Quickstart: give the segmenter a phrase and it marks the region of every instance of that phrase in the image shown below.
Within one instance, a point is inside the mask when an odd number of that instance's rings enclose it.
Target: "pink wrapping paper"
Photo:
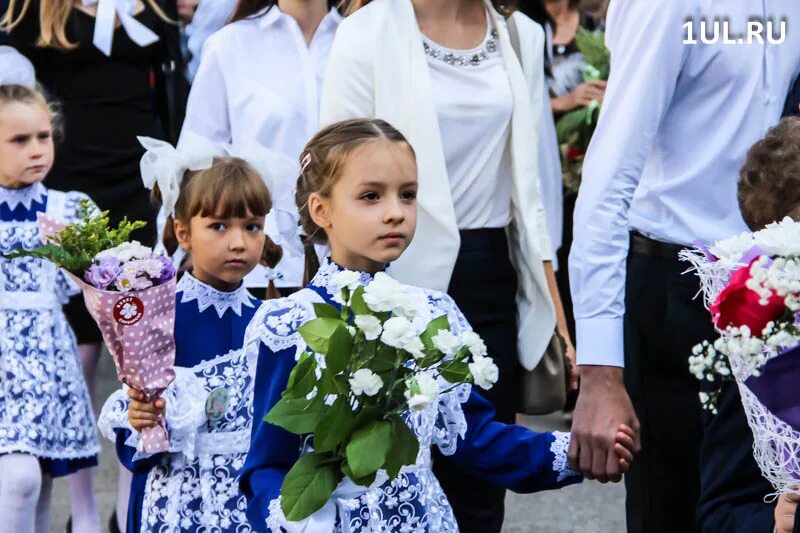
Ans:
[[[160,285],[143,290],[124,292],[109,291],[97,289],[76,276],[69,274],[82,290],[88,311],[97,324],[115,364],[119,381],[145,394],[147,403],[157,399],[174,379],[175,347],[174,334],[176,278]],[[145,453],[151,453],[168,451],[168,435],[163,422],[157,426],[143,430],[141,436]],[[62,224],[39,213],[38,223],[44,239],[64,228]]]

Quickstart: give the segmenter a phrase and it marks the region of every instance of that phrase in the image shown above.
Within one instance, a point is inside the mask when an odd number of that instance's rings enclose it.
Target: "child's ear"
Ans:
[[[191,245],[190,232],[189,225],[175,218],[173,225],[177,241],[180,248],[186,252],[189,252],[191,249]]]
[[[315,224],[324,231],[328,230],[331,226],[330,207],[330,203],[329,199],[324,197],[317,193],[313,193],[309,195],[307,207],[310,215]]]

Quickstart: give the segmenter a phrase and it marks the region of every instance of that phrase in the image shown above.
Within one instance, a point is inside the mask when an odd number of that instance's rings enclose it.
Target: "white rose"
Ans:
[[[356,395],[374,396],[379,392],[383,385],[383,383],[380,377],[369,369],[360,369],[355,372],[349,382],[352,392]]]
[[[383,272],[379,272],[375,276],[373,280],[365,287],[364,300],[368,307],[375,312],[385,312],[392,311],[397,304],[398,300],[398,296],[404,293],[405,289],[400,283],[393,279]]]
[[[486,356],[488,352],[485,343],[478,334],[473,331],[466,331],[461,336],[461,343],[466,346],[474,357],[481,357]]]
[[[355,290],[360,284],[360,277],[358,273],[348,270],[343,270],[333,275],[331,279],[331,283],[340,289],[346,288],[350,290]]]
[[[402,317],[392,317],[383,325],[383,331],[380,338],[384,344],[397,348],[402,349],[411,342],[416,335],[410,322],[406,319]]]
[[[490,357],[473,357],[473,362],[468,365],[468,367],[474,379],[474,383],[485,390],[489,390],[497,382],[499,375],[499,370]]]
[[[454,335],[451,331],[442,329],[432,339],[435,347],[446,355],[451,356],[455,354],[462,346],[460,339]]]
[[[423,353],[424,346],[421,340],[418,336],[415,336],[407,343],[403,346],[404,350],[408,352],[416,359],[422,359],[425,355],[424,351]]]
[[[371,315],[357,315],[354,321],[356,326],[363,331],[367,340],[374,340],[378,338],[383,330],[380,320],[376,317]]]
[[[409,383],[409,388],[404,392],[410,409],[416,411],[424,410],[428,406],[437,400],[439,393],[439,386],[436,379],[427,374],[422,373],[416,375],[413,381]]]

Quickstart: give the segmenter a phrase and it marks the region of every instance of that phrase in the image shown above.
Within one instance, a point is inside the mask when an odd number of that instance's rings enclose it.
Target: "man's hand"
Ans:
[[[797,504],[800,498],[797,494],[791,493],[785,493],[780,495],[774,511],[775,527],[776,533],[792,533],[797,509]]]
[[[190,24],[200,1],[201,0],[177,0],[178,15],[180,20],[185,24]]]
[[[640,449],[640,426],[629,397],[623,384],[622,369],[617,367],[585,365],[581,367],[581,388],[573,417],[571,444],[568,455],[571,468],[590,479],[596,479],[602,483],[610,481],[616,482],[620,480],[623,472],[620,462],[620,457],[614,452],[615,440],[618,429],[622,423],[632,429],[634,434],[633,450],[637,453]]]

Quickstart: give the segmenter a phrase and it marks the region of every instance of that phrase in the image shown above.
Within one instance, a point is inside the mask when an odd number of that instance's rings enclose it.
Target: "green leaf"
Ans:
[[[449,383],[464,383],[470,381],[471,374],[467,363],[454,361],[440,367],[440,373]]]
[[[582,128],[585,123],[587,114],[587,108],[584,107],[568,112],[560,118],[556,126],[557,135],[559,144],[563,144],[569,142],[571,136],[581,128]]]
[[[324,410],[324,400],[322,396],[318,394],[315,398],[308,400],[304,398],[295,399],[289,398],[281,398],[272,408],[263,419],[267,422],[281,427],[294,434],[304,434],[313,432],[322,418]]]
[[[350,307],[351,312],[355,315],[371,315],[372,313],[371,309],[367,305],[364,301],[363,297],[365,290],[364,286],[359,286],[354,292],[351,298]]]
[[[377,471],[370,474],[366,476],[361,477],[357,477],[353,474],[349,464],[345,461],[342,465],[341,470],[343,474],[349,478],[356,484],[361,486],[368,487],[374,482],[377,474]]]
[[[432,339],[437,335],[440,330],[449,330],[450,328],[448,319],[446,315],[438,317],[430,322],[420,337],[426,349],[435,349]]]
[[[329,342],[333,334],[340,327],[344,327],[344,322],[338,318],[323,317],[310,320],[297,329],[306,343],[313,351],[323,354],[327,354],[329,347]]]
[[[314,448],[318,451],[329,451],[333,449],[347,438],[354,429],[355,416],[350,407],[346,396],[339,396],[327,411],[327,412],[318,425],[314,433]]]
[[[370,475],[380,469],[384,464],[391,446],[392,428],[391,423],[386,421],[373,421],[353,433],[345,450],[347,461],[354,476],[360,478]]]
[[[416,461],[419,449],[419,442],[409,427],[399,418],[392,418],[392,446],[389,454],[386,459],[385,466],[389,479],[392,480],[396,478],[401,468],[406,465],[413,465]]]
[[[315,372],[317,366],[315,356],[309,352],[304,352],[291,372],[283,396],[289,398],[305,398],[314,388],[317,382],[317,378]]]
[[[342,477],[339,465],[331,460],[332,456],[328,453],[321,453],[314,451],[300,458],[289,471],[284,479],[281,489],[281,509],[288,520],[293,521],[303,520],[323,507],[331,496]]]
[[[335,375],[326,369],[327,370],[323,370],[323,376],[319,383],[319,388],[320,394],[325,395],[333,394],[342,395],[346,395],[350,389],[346,375]]]
[[[354,342],[349,332],[344,325],[340,325],[333,333],[330,338],[328,350],[326,353],[326,365],[328,370],[334,374],[338,374],[346,369],[351,358]]]
[[[389,371],[393,369],[397,363],[397,349],[381,343],[377,345],[377,353],[369,362],[368,367],[376,373],[380,373]]]
[[[316,303],[312,305],[314,306],[315,313],[318,318],[330,318],[339,320],[341,317],[339,312],[336,308],[331,305],[324,303]]]

